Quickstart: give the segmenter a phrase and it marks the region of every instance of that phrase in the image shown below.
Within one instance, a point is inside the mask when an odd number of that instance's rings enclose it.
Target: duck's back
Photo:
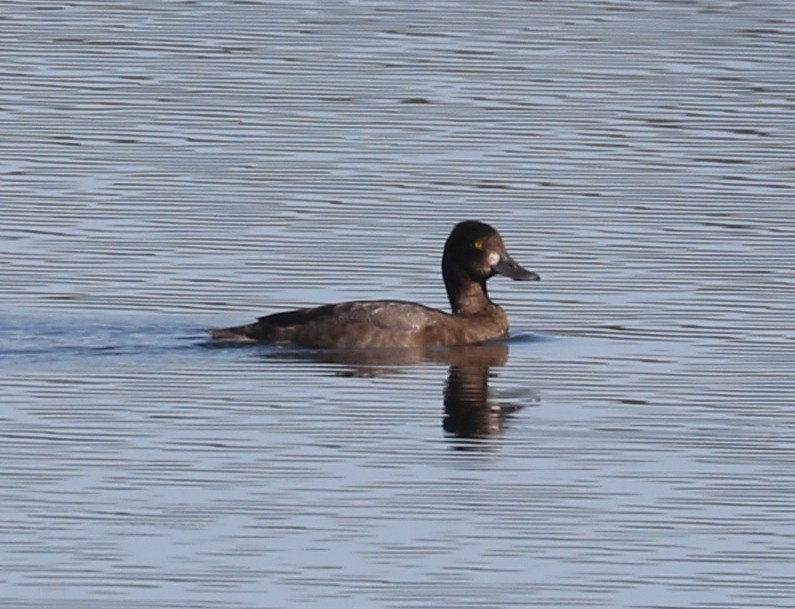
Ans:
[[[295,310],[278,313],[262,317],[252,324],[211,331],[214,338],[244,341],[268,342],[279,344],[294,344],[308,347],[331,348],[413,348],[428,346],[440,329],[446,327],[455,322],[452,315],[415,303],[391,300],[383,301],[356,301]]]

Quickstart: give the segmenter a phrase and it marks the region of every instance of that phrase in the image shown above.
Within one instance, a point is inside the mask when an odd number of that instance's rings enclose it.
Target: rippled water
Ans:
[[[131,2],[109,8],[102,2],[5,2],[1,14],[0,248],[2,392],[0,396],[0,606],[80,608],[315,607],[791,607],[795,593],[790,564],[795,548],[795,364],[793,161],[795,138],[792,44],[795,22],[786,2],[452,2]],[[205,341],[204,327],[245,321],[279,308],[353,298],[396,297],[446,307],[438,266],[442,243],[455,221],[479,218],[500,228],[515,259],[543,276],[537,285],[494,279],[490,294],[510,312],[514,335],[508,343],[397,360],[324,356],[266,347],[219,349]]]

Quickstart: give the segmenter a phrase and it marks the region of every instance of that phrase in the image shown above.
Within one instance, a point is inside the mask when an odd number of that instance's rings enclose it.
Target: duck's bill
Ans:
[[[540,280],[540,276],[536,272],[529,271],[517,263],[507,254],[503,254],[497,264],[492,269],[497,273],[509,277],[515,280],[526,281],[536,281]]]

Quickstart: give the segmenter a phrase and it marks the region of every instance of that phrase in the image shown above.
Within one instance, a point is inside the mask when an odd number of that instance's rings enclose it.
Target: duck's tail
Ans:
[[[252,336],[252,332],[254,324],[249,324],[245,325],[225,328],[212,328],[207,330],[207,331],[213,339],[240,342],[257,342],[257,339]]]

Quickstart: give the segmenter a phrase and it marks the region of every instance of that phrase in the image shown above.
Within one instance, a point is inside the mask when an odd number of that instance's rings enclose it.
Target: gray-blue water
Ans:
[[[0,11],[0,607],[61,609],[601,607],[608,608],[789,608],[795,604],[795,385],[794,18],[789,2],[650,1],[327,2],[58,2],[6,0]],[[489,293],[510,312],[514,337],[503,345],[456,350],[424,359],[354,361],[262,347],[221,349],[207,345],[203,328],[241,322],[284,308],[358,298],[401,298],[447,307],[438,262],[451,225],[467,217],[488,221],[501,231],[515,259],[544,278],[537,285],[493,279]]]

